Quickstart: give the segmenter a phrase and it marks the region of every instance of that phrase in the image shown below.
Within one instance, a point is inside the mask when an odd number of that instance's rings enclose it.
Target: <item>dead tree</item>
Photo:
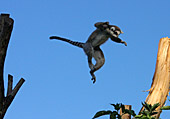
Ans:
[[[160,39],[158,51],[157,58],[156,66],[154,76],[153,76],[151,88],[150,87],[149,93],[145,101],[147,103],[153,105],[157,103],[158,103],[161,105],[156,109],[158,113],[156,116],[156,118],[159,118],[161,112],[160,108],[164,105],[167,99],[168,93],[169,95],[170,79],[170,38],[167,37],[165,38]],[[143,106],[140,112],[144,109]]]
[[[4,87],[4,74],[3,76],[4,70],[4,64],[6,56],[8,44],[10,39],[11,34],[13,27],[13,23],[14,23],[13,19],[9,18],[9,14],[1,14],[0,17],[0,119],[4,119],[3,118],[8,108],[12,102],[15,96],[20,88],[24,82],[25,81],[22,77],[20,80],[14,88],[13,87],[13,77],[10,75],[8,75],[8,82],[7,93],[5,96]]]
[[[157,58],[156,66],[154,75],[152,80],[152,84],[150,89],[149,91],[148,89],[149,93],[145,101],[148,104],[154,105],[154,104],[158,103],[161,105],[155,110],[159,113],[155,115],[156,117],[156,119],[158,119],[161,113],[160,107],[164,106],[164,105],[167,99],[168,94],[169,96],[170,82],[170,38],[167,37],[165,38],[160,39],[158,51]],[[130,115],[126,114],[128,115],[123,115],[125,116],[121,118],[123,119],[131,119]],[[144,108],[143,106],[140,111],[141,113],[144,109]],[[125,107],[131,109],[131,108],[127,107],[130,105],[125,105]],[[122,114],[121,110],[120,113],[121,114]]]

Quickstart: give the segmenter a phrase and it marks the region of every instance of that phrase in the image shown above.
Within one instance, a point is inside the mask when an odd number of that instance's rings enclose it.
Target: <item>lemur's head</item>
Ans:
[[[104,30],[105,31],[112,36],[117,37],[121,34],[123,33],[119,27],[115,25],[109,25],[109,22],[98,22],[95,24],[95,28],[96,26],[98,30],[99,29],[103,31]]]
[[[123,33],[123,31],[117,26],[113,25],[109,25],[109,28],[110,32],[114,37],[118,37],[119,35]]]

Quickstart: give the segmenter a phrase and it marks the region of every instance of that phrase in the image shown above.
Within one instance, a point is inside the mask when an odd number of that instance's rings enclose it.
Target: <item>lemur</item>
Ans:
[[[97,28],[89,37],[88,40],[84,43],[80,42],[76,42],[68,39],[56,36],[51,36],[50,39],[56,39],[67,42],[71,44],[80,48],[83,48],[84,51],[87,56],[88,60],[88,64],[90,69],[90,73],[92,77],[91,79],[93,82],[94,83],[96,82],[96,78],[94,74],[94,72],[98,70],[104,65],[105,61],[104,55],[101,49],[100,50],[100,45],[104,44],[109,38],[113,41],[117,42],[118,43],[123,43],[126,47],[127,45],[127,43],[126,42],[121,40],[118,36],[123,33],[120,28],[114,25],[109,25],[109,22],[98,22],[93,25]],[[95,66],[92,62],[92,58],[94,58],[96,62]]]

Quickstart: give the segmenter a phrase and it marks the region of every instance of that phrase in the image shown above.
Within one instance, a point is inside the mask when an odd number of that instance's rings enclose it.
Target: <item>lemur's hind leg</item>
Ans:
[[[83,49],[88,58],[88,64],[90,69],[92,70],[94,67],[93,63],[92,62],[92,58],[94,53],[94,49],[90,43],[86,43],[83,45]]]
[[[92,62],[92,56],[88,56],[88,63],[89,67],[91,70],[94,69],[94,66]]]
[[[95,64],[93,69],[91,69],[90,73],[92,77],[93,83],[97,82],[96,81],[96,78],[94,74],[94,72],[98,70],[99,69],[104,65],[105,61],[104,55],[102,51],[99,47],[95,47],[94,49],[94,53],[93,56],[96,61],[96,64]]]
[[[93,72],[95,68],[94,67],[93,63],[92,62],[92,57],[90,56],[88,56],[88,64],[90,69],[91,69],[90,73],[92,77],[91,81],[92,79],[94,84],[96,80],[96,78]]]

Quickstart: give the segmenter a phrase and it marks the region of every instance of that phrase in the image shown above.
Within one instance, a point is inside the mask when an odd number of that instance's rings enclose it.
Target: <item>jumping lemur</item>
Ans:
[[[67,42],[71,44],[79,47],[83,49],[86,55],[87,55],[89,68],[91,69],[90,72],[94,84],[96,82],[96,78],[94,74],[94,72],[101,68],[104,64],[105,60],[104,55],[101,49],[100,50],[100,45],[104,44],[109,38],[113,41],[117,42],[118,43],[123,43],[126,47],[127,45],[127,43],[119,38],[117,37],[122,33],[123,33],[120,28],[114,25],[109,25],[109,22],[98,22],[93,25],[97,28],[89,37],[87,41],[84,43],[80,42],[76,42],[68,39],[55,36],[51,36],[50,39],[56,39]],[[96,62],[95,66],[92,62],[92,58],[94,58]]]

